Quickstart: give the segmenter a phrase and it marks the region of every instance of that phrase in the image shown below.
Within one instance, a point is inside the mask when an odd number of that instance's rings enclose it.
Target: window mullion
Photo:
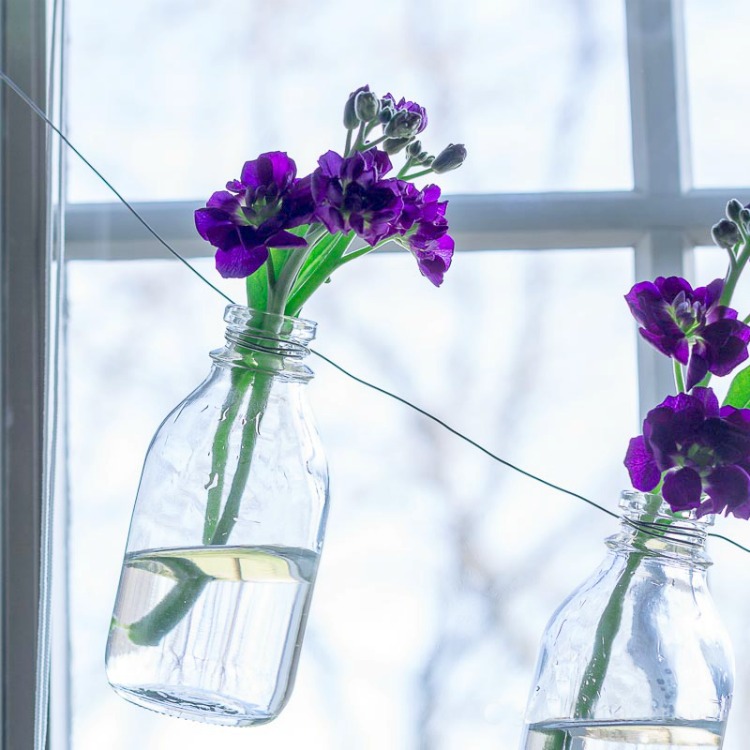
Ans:
[[[635,190],[650,202],[684,204],[690,181],[689,139],[687,113],[684,43],[685,39],[681,0],[626,0],[626,10]],[[652,279],[658,276],[689,276],[690,246],[682,228],[657,216],[644,236],[633,246],[636,279]],[[640,410],[642,415],[674,390],[671,363],[640,340],[638,352]]]

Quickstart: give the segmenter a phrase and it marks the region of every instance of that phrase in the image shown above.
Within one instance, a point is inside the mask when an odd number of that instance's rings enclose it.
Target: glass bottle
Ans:
[[[620,532],[606,540],[610,552],[601,567],[566,599],[552,617],[545,630],[527,708],[521,750],[665,750],[673,748],[712,749],[722,747],[733,687],[734,663],[729,640],[707,587],[706,572],[711,563],[705,552],[707,518],[698,520],[686,513],[673,514],[659,496],[629,492],[623,494]]]
[[[134,509],[107,647],[107,676],[114,689],[127,700],[160,713],[238,727],[273,720],[285,705],[292,689],[322,544],[328,506],[328,482],[326,462],[307,399],[306,386],[313,374],[303,361],[316,328],[312,322],[231,305],[226,310],[226,345],[210,354],[213,364],[207,379],[166,417],[148,448]]]

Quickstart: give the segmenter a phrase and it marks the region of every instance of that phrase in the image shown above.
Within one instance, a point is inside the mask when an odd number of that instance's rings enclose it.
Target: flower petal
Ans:
[[[268,249],[263,245],[259,245],[248,250],[244,247],[238,246],[228,251],[220,250],[216,253],[215,261],[217,270],[223,278],[243,278],[249,276],[264,264],[268,257]]]
[[[642,435],[630,440],[624,463],[629,473],[633,485],[636,489],[647,492],[653,490],[658,484],[661,478],[661,472],[656,464],[653,456],[649,451]]]
[[[699,508],[702,490],[702,484],[700,476],[694,469],[687,467],[668,473],[664,480],[662,492],[663,498],[675,512]]]
[[[750,477],[745,470],[737,465],[717,467],[707,476],[705,491],[712,500],[713,512],[720,512],[726,508],[727,512],[746,519],[750,516]],[[748,511],[748,515],[743,514]]]

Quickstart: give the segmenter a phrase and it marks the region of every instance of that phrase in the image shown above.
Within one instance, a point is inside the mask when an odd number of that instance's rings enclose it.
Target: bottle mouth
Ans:
[[[621,519],[623,523],[644,540],[646,547],[660,547],[664,544],[685,545],[692,548],[702,548],[705,544],[708,528],[714,524],[715,518],[712,514],[698,518],[695,510],[673,512],[660,495],[630,491],[624,491],[619,504],[622,511]]]
[[[246,306],[233,304],[225,309],[224,319],[227,324],[226,337],[228,341],[239,346],[266,353],[281,355],[285,357],[302,358],[309,354],[308,344],[314,339],[317,325],[314,321],[257,310]]]

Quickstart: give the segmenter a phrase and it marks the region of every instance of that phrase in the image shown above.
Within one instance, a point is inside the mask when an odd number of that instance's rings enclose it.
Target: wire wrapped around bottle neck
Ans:
[[[713,516],[697,517],[695,511],[673,512],[659,495],[647,494],[636,492],[623,492],[620,504],[622,511],[621,520],[622,528],[620,534],[610,538],[607,543],[614,548],[623,547],[650,555],[664,557],[690,564],[711,565],[705,549],[708,529],[713,523]]]
[[[226,344],[224,348],[211,352],[211,356],[217,363],[267,372],[294,380],[308,380],[314,376],[312,370],[301,362],[311,352],[308,346],[315,336],[316,324],[309,320],[260,311],[240,305],[231,305],[226,308],[224,318],[227,324],[225,334]]]
[[[229,305],[225,311],[224,319],[227,324],[225,335],[228,343],[266,353],[301,359],[309,354],[308,344],[315,338],[316,323],[309,320],[260,311],[242,305]]]

